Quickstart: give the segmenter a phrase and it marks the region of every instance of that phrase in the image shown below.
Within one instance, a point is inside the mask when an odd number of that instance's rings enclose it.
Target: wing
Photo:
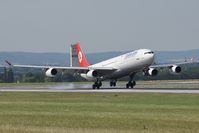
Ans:
[[[150,68],[167,68],[168,67],[169,68],[173,66],[179,66],[188,64],[197,63],[192,61],[188,61],[186,62],[182,62],[170,64],[161,64],[151,65]]]
[[[45,66],[29,65],[19,65],[11,64],[10,62],[6,61],[5,61],[9,66],[19,68],[29,68],[44,69],[46,70],[51,68],[55,69],[59,71],[65,71],[75,73],[87,73],[88,71],[93,70],[97,71],[100,75],[101,76],[109,74],[117,70],[117,69],[110,67],[91,67],[93,66],[89,67],[71,67],[55,66]]]
[[[156,69],[169,69],[171,72],[176,73],[180,73],[182,70],[182,66],[187,64],[198,63],[191,59],[192,60],[188,61],[176,63],[160,64],[158,64],[152,65],[143,69],[143,74],[147,76],[156,76],[158,74],[158,70]]]

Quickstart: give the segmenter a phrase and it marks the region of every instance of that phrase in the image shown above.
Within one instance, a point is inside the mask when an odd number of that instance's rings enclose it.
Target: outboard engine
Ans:
[[[57,70],[53,68],[49,68],[46,72],[47,73],[45,73],[47,77],[55,77],[58,72]]]
[[[171,67],[170,66],[170,70],[175,73],[180,73],[182,69],[181,68],[180,66],[174,65]]]

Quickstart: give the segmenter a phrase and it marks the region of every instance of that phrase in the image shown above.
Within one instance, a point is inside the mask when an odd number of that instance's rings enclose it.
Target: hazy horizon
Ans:
[[[70,51],[64,52],[58,52],[54,51],[56,52],[51,51],[47,52],[43,51],[45,52],[39,51],[31,51],[33,52],[29,51],[0,51],[0,53],[34,53],[32,54],[36,53],[45,54],[51,53],[49,54],[69,54]],[[127,52],[132,50],[124,50],[118,51],[120,50],[116,51],[118,50],[110,51],[101,51],[93,52],[85,51],[84,48],[82,48],[84,53],[87,54],[92,54],[101,53],[116,52],[116,53],[119,52]],[[152,50],[155,52],[184,52],[195,51],[199,51],[199,47],[198,49],[183,50]],[[136,50],[138,49],[133,49]]]

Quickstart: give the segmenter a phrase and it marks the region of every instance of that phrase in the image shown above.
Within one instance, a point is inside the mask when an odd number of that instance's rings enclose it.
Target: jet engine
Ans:
[[[45,73],[47,77],[55,77],[56,73],[57,75],[57,70],[53,68],[48,68],[50,69],[47,69],[46,73]]]
[[[182,67],[178,66],[175,65],[171,67],[170,70],[175,73],[180,73],[181,72],[181,68]]]
[[[95,70],[91,70],[87,72],[86,76],[89,78],[97,77],[98,76],[98,72]]]
[[[149,68],[149,69],[144,71],[143,74],[146,76],[156,76],[158,74],[158,70],[154,68]]]

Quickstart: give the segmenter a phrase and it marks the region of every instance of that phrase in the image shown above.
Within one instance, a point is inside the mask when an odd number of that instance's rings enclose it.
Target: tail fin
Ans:
[[[191,60],[191,62],[195,62],[196,61],[196,57],[192,57]]]
[[[78,43],[74,45],[76,50],[76,55],[77,53],[78,60],[80,67],[86,67],[90,66],[90,65],[87,60],[85,55],[81,48],[79,41]]]

